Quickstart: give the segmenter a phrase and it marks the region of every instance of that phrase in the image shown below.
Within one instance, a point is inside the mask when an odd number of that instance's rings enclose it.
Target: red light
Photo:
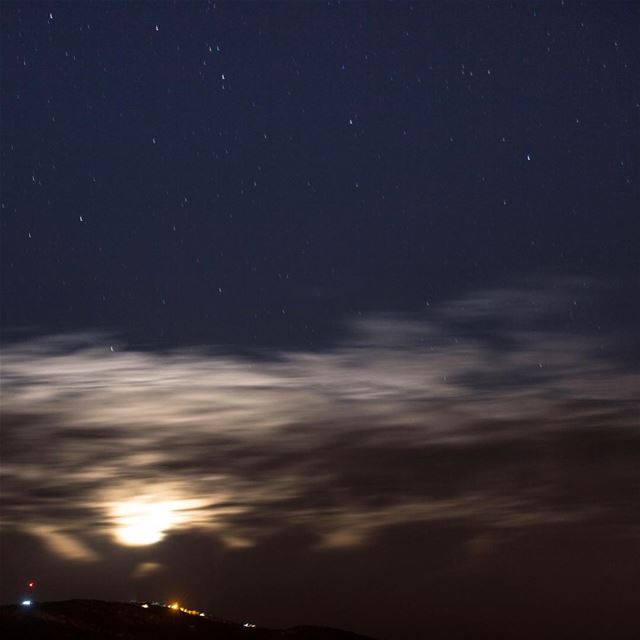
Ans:
[[[29,581],[28,583],[28,587],[31,589],[35,587],[35,581]]]

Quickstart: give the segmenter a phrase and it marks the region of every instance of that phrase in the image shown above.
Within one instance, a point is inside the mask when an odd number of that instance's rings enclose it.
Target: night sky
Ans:
[[[2,528],[0,601],[15,602],[30,578],[38,580],[38,598],[174,599],[221,616],[268,625],[328,624],[392,640],[428,637],[536,637],[543,629],[627,638],[636,632],[640,578],[640,4],[633,2],[458,3],[302,2],[3,2],[1,11],[1,130]]]

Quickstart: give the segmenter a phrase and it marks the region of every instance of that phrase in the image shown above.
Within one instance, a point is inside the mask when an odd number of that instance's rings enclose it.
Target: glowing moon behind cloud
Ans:
[[[175,510],[175,503],[169,502],[147,503],[134,501],[116,506],[114,512],[116,525],[114,533],[119,543],[128,546],[143,546],[150,545],[160,542],[164,537],[166,531],[177,523],[178,519]]]
[[[206,498],[198,497],[184,497],[184,493],[179,487],[159,484],[150,492],[137,495],[123,487],[111,490],[109,497],[105,501],[106,517],[109,523],[109,532],[118,544],[126,546],[147,546],[161,542],[171,530],[182,529],[216,529],[219,533],[223,528],[216,521],[216,516],[240,512],[238,508],[218,508],[214,506],[218,501],[224,502],[229,500],[229,496],[221,493],[210,492]]]

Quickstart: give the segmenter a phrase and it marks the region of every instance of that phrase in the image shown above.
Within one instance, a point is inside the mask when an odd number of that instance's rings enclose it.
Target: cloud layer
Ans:
[[[640,511],[635,492],[640,485],[640,375],[614,356],[616,341],[580,331],[573,319],[586,299],[582,285],[568,281],[485,291],[441,306],[420,318],[381,314],[352,323],[343,342],[324,352],[261,353],[252,358],[204,349],[178,352],[137,352],[118,347],[101,335],[54,336],[6,347],[2,361],[3,524],[5,531],[30,533],[42,539],[55,554],[80,561],[95,561],[109,545],[158,542],[166,535],[198,531],[213,535],[229,548],[249,548],[290,527],[309,530],[311,548],[358,548],[399,526],[457,521],[475,531],[467,547],[470,562],[494,540],[528,528],[566,523],[605,524],[634,537],[640,530]],[[158,534],[136,538],[131,522],[144,526],[150,512]]]

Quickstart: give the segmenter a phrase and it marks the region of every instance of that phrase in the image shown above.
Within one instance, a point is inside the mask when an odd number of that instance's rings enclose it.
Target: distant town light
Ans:
[[[32,601],[27,599],[28,600],[23,600],[21,603],[22,606],[30,606],[32,605]]]
[[[202,612],[200,613],[199,614],[200,617],[205,617],[205,613]]]
[[[243,626],[247,628],[255,628],[256,626],[255,624],[247,622]]]
[[[149,608],[149,604],[145,603],[140,606],[143,608]]]

